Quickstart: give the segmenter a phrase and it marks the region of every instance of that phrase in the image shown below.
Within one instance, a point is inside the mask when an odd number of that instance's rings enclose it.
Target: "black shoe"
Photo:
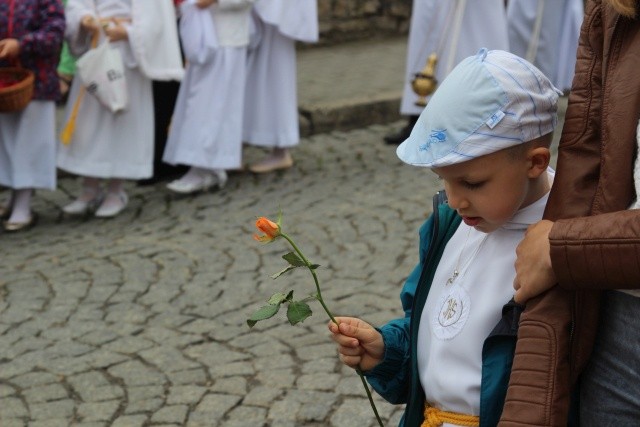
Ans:
[[[419,116],[412,116],[414,115],[408,117],[408,124],[398,131],[398,132],[384,136],[384,140],[385,144],[392,145],[398,145],[408,138]]]

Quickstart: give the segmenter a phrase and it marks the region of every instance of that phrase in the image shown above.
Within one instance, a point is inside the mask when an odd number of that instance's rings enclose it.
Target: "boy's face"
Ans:
[[[519,155],[513,155],[506,150],[502,150],[494,153],[476,158],[469,161],[448,166],[433,168],[434,172],[443,180],[448,199],[449,206],[456,210],[466,224],[473,227],[479,231],[487,233],[494,231],[510,220],[518,210],[536,201],[546,193],[541,191],[539,186],[534,185],[532,178],[539,176],[540,172],[533,172],[531,162],[526,153]]]

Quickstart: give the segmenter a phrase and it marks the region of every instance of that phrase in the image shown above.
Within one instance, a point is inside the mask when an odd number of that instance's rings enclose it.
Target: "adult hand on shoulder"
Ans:
[[[206,8],[212,5],[213,4],[217,3],[217,0],[197,0],[196,5],[200,8]]]
[[[551,265],[549,235],[554,222],[547,220],[543,220],[530,226],[525,233],[523,240],[520,242],[516,249],[517,258],[515,264],[516,275],[513,286],[516,291],[514,298],[516,303],[523,304],[528,300],[538,295],[554,286],[558,282]]]
[[[0,40],[0,59],[7,59],[14,58],[18,56],[20,51],[20,45],[18,40],[11,38]]]
[[[382,361],[384,354],[384,343],[381,335],[377,330],[367,323],[359,319],[350,317],[336,317],[337,325],[331,321],[328,326],[332,334],[332,338],[338,345],[338,351],[341,361],[346,365],[355,369],[359,367],[362,371],[367,371],[373,368]]]

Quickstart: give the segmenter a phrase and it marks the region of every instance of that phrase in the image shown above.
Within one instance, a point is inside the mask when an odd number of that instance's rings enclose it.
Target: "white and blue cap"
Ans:
[[[432,168],[460,163],[538,138],[553,131],[557,123],[557,103],[560,92],[541,71],[527,61],[506,51],[481,49],[476,55],[466,58],[455,67],[439,86],[418,119],[410,135],[397,149],[397,155],[404,162],[412,165]]]

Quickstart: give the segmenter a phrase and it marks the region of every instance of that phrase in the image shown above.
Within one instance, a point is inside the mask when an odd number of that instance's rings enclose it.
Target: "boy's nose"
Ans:
[[[457,210],[464,209],[469,206],[468,205],[467,201],[456,192],[449,192],[448,190],[447,195],[448,203],[451,208]]]

